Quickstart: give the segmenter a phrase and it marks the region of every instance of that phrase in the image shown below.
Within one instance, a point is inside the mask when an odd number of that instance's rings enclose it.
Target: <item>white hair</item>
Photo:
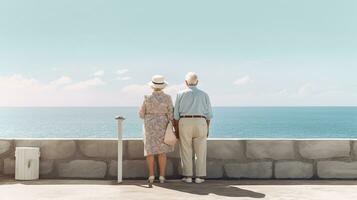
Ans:
[[[197,74],[193,72],[190,72],[186,74],[186,78],[185,79],[188,85],[196,85],[198,82],[198,78]]]

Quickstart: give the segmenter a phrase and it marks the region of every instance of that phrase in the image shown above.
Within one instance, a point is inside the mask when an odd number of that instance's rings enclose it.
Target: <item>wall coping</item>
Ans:
[[[283,141],[281,140],[290,141],[357,141],[357,138],[208,138],[208,140],[212,140],[233,141],[248,141],[246,140],[253,141]],[[100,140],[98,141],[105,140],[118,140],[118,138],[0,138],[0,140],[92,140],[90,141],[96,140]],[[122,140],[126,141],[135,140],[141,140],[144,138],[123,138]]]

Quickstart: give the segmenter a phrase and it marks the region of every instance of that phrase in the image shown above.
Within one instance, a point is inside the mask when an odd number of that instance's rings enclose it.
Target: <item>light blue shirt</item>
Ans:
[[[189,115],[200,115],[205,116],[209,121],[213,116],[212,109],[209,97],[206,93],[194,86],[190,86],[190,87],[178,93],[177,96],[174,111],[174,118],[179,121],[180,117],[180,116]]]

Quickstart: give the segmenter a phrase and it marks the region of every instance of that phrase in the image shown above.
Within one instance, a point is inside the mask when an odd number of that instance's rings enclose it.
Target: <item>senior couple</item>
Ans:
[[[152,76],[152,80],[149,84],[153,90],[152,94],[145,96],[144,101],[140,109],[139,114],[144,121],[144,154],[146,157],[149,173],[148,183],[151,184],[155,181],[154,168],[154,156],[158,155],[159,171],[159,179],[160,183],[165,183],[166,159],[166,154],[173,151],[174,147],[169,145],[164,142],[165,134],[170,120],[174,127],[175,136],[179,139],[183,181],[186,183],[193,183],[193,152],[195,155],[195,183],[203,183],[206,175],[206,162],[207,140],[209,129],[210,121],[212,117],[212,110],[209,97],[205,92],[197,88],[198,82],[198,77],[195,73],[191,72],[186,75],[185,82],[187,87],[177,94],[176,102],[174,107],[170,96],[164,93],[163,89],[168,85],[163,76],[159,75]]]

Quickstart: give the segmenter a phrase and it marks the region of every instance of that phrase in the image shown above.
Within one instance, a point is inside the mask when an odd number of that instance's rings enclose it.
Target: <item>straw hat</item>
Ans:
[[[148,83],[149,86],[154,89],[164,89],[167,85],[168,84],[165,80],[164,76],[160,75],[154,75],[152,78],[151,82]]]

